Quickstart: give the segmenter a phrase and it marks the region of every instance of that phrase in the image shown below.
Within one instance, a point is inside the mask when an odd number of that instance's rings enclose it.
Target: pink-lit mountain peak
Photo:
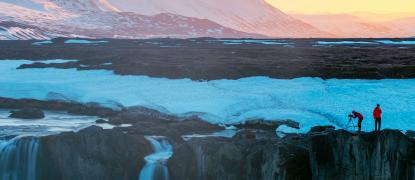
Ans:
[[[305,23],[295,19],[284,13],[278,9],[272,6],[263,0],[208,0],[151,0],[107,0],[110,4],[121,11],[134,12],[141,14],[152,15],[165,12],[204,19],[208,19],[230,28],[251,33],[263,34],[272,37],[309,37],[328,36],[328,34],[324,33]]]
[[[0,39],[38,39],[45,37],[56,37],[60,36],[73,37],[108,38],[136,38],[169,37],[187,38],[196,37],[264,37],[264,36],[252,34],[231,29],[209,20],[194,18],[168,13],[164,13],[152,16],[148,16],[136,13],[129,13],[121,12],[106,1],[98,0],[20,0],[11,2],[0,1],[0,35]],[[37,36],[33,36],[32,32],[36,32]],[[22,32],[26,32],[24,36],[21,36]]]
[[[278,37],[287,38],[330,37],[406,37],[415,35],[415,21],[410,18],[388,22],[372,22],[347,14],[324,14],[320,15],[298,14],[286,14],[263,0],[136,0],[0,0],[0,22],[14,22],[25,27],[30,27],[36,29],[21,29],[25,32],[37,32],[37,35],[46,30],[47,35],[37,37],[71,36],[139,38],[156,37],[198,37],[202,36],[217,37]],[[166,20],[159,22],[160,18],[155,18],[160,14],[168,15],[170,22]]]

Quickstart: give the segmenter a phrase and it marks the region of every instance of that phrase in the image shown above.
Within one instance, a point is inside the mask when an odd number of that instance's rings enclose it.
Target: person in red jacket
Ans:
[[[381,128],[381,117],[382,111],[379,104],[377,104],[377,105],[373,112],[373,116],[375,120],[375,131],[379,131]]]
[[[361,130],[361,124],[363,120],[364,117],[363,116],[361,113],[354,111],[352,111],[353,118],[358,118],[358,132],[362,131]]]

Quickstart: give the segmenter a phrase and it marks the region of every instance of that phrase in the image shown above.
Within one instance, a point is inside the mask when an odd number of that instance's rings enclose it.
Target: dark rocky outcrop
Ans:
[[[239,124],[234,124],[234,126],[240,129],[251,129],[264,130],[268,130],[275,131],[277,127],[281,126],[282,125],[286,125],[293,128],[299,129],[299,123],[291,120],[268,120],[258,119],[256,120],[249,120]]]
[[[410,137],[413,138],[415,138],[415,131],[409,130],[407,130],[405,134]]]
[[[363,133],[356,135],[343,130],[336,130],[332,127],[321,126],[315,128],[307,134],[299,135],[290,135],[281,139],[277,138],[260,139],[249,136],[236,135],[231,139],[215,137],[191,139],[175,147],[175,152],[169,163],[172,179],[179,179],[368,179],[415,179],[415,140],[398,131],[388,130],[379,132]],[[243,131],[243,134],[249,134],[255,136],[257,131]]]
[[[91,105],[72,104],[65,102],[51,102],[31,100],[0,99],[0,108],[4,106],[18,108],[23,106],[26,101],[28,107],[65,110],[75,107],[83,110],[77,112],[105,115],[109,112],[106,117],[108,123],[116,125],[129,123],[131,127],[118,127],[106,130],[99,127],[93,126],[77,132],[69,132],[40,138],[37,172],[37,179],[47,180],[64,179],[109,179],[137,179],[140,171],[144,164],[144,157],[152,152],[152,148],[145,138],[146,135],[166,136],[173,146],[174,154],[168,162],[168,166],[171,179],[240,179],[244,180],[259,179],[358,179],[366,180],[377,179],[415,179],[415,140],[413,131],[407,131],[406,135],[396,130],[387,130],[375,132],[355,134],[342,130],[336,130],[330,126],[314,126],[308,134],[288,134],[282,138],[277,137],[274,130],[281,122],[276,123],[257,121],[253,121],[238,127],[237,132],[232,138],[214,137],[191,138],[186,141],[181,136],[192,134],[207,134],[224,130],[222,127],[205,122],[196,117],[180,118],[141,107],[127,108],[121,111],[107,111],[107,109]]]
[[[107,121],[103,119],[97,119],[95,122],[95,123],[100,124],[107,123]]]
[[[232,139],[216,137],[202,138],[192,139],[183,144],[176,146],[175,152],[169,163],[170,172],[172,179],[199,179],[203,180],[214,179],[280,179],[310,179],[311,175],[311,170],[309,164],[308,151],[302,139],[290,139],[289,142],[280,141],[274,135],[274,139],[263,139],[259,140],[253,139]]]
[[[145,138],[146,135],[158,135],[167,136],[173,145],[175,145],[182,142],[181,135],[205,132],[212,132],[223,130],[223,128],[194,118],[180,120],[172,116],[164,115],[156,111],[149,111],[144,108],[133,108],[119,112],[114,116],[110,117],[109,123],[131,123],[132,127],[119,127],[105,130],[100,127],[94,126],[84,129],[78,132],[68,132],[40,138],[37,179],[48,180],[62,179],[97,180],[109,180],[118,179],[122,180],[137,179],[141,170],[145,162],[143,158],[153,152],[152,145]]]
[[[339,130],[324,134],[314,135],[310,136],[310,158],[313,175],[313,179],[319,180],[328,179],[397,179],[415,179],[415,144],[414,140],[395,130],[385,130],[380,132],[364,133],[359,135],[355,135],[343,130]]]
[[[13,118],[26,119],[41,119],[45,117],[45,116],[42,110],[34,108],[23,108],[25,109],[15,110],[11,111],[9,117]]]
[[[153,151],[149,143],[143,136],[125,133],[117,130],[104,130],[99,127],[93,126],[76,133],[70,132],[52,136],[44,137],[40,139],[38,178],[39,179],[47,180],[48,179],[53,180],[57,179],[66,180],[76,179],[81,180],[92,180],[137,179],[139,173],[144,164],[144,157]]]
[[[335,128],[334,126],[314,126],[316,127],[312,127],[310,130],[311,133],[322,132],[332,131],[336,129]]]
[[[31,99],[15,99],[0,97],[0,108],[9,109],[22,109],[26,108],[37,109],[47,110],[60,111],[66,111],[73,114],[85,115],[105,117],[113,116],[119,112],[114,110],[110,108],[100,106],[94,103],[88,103],[84,104],[71,102],[57,101],[46,101]]]

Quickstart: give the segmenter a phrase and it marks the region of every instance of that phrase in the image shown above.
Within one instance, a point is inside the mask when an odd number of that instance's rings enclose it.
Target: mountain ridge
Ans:
[[[134,13],[120,12],[111,9],[103,10],[101,6],[97,6],[95,0],[86,0],[87,3],[79,3],[79,0],[70,1],[52,0],[21,0],[19,1],[35,2],[43,5],[43,10],[29,8],[13,4],[0,2],[0,22],[14,22],[15,25],[23,25],[32,27],[31,31],[34,29],[43,30],[45,34],[54,34],[46,37],[78,37],[101,38],[145,38],[166,37],[181,38],[204,37],[265,37],[263,36],[234,30],[208,20],[182,16],[169,13],[163,13],[152,16],[147,16]],[[24,37],[12,30],[20,26],[3,28],[0,32],[1,39],[29,39],[30,37]],[[44,39],[40,36],[32,36],[31,39]]]
[[[166,12],[205,19],[209,19],[222,25],[240,31],[258,34],[262,34],[271,37],[299,38],[318,37],[332,37],[331,34],[321,31],[308,24],[293,18],[262,0],[240,0],[236,4],[234,0],[212,0],[208,1],[200,0],[172,0],[167,2],[163,0],[108,0],[113,6],[122,11],[129,11],[147,15],[151,15]]]
[[[415,33],[415,17],[404,18],[381,22],[374,22],[361,17],[348,14],[287,14],[263,0],[239,0],[236,4],[234,0],[171,0],[167,1],[163,0],[0,0],[0,24],[12,24],[16,26],[0,26],[0,39],[47,39],[57,37],[113,38],[161,38],[165,37],[180,38],[210,37],[219,38],[389,38],[412,37]]]
[[[289,14],[298,19],[302,20],[323,31],[330,32],[336,32],[336,35],[340,37],[353,38],[396,38],[409,37],[415,34],[415,17],[410,17],[398,19],[379,22],[370,21],[358,16],[347,14]]]

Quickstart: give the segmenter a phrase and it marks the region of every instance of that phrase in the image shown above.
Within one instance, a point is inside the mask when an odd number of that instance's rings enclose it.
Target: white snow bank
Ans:
[[[344,45],[361,44],[383,44],[400,45],[415,45],[415,40],[404,40],[400,41],[384,40],[377,40],[375,41],[317,41],[317,44],[320,45]]]
[[[317,44],[322,45],[341,45],[356,44],[378,44],[374,42],[364,41],[317,41]]]
[[[287,126],[288,125],[283,125],[279,126],[276,130],[276,132],[277,136],[282,138],[283,137],[287,134],[297,134],[301,133],[301,130]]]
[[[281,40],[270,40],[252,39],[227,39],[225,40],[209,40],[207,41],[214,42],[223,42],[223,44],[228,45],[233,45],[250,44],[255,44],[272,45],[288,45],[293,44],[293,43]]]
[[[106,123],[101,123],[103,124],[95,124],[95,125],[104,129],[112,129],[116,127],[131,127],[132,125],[133,124],[128,124],[114,125]]]
[[[98,41],[86,40],[72,39],[68,39],[70,40],[65,40],[64,43],[67,44],[95,44],[104,43],[108,43],[108,41]]]
[[[406,40],[400,41],[384,40],[381,40],[377,41],[377,42],[385,44],[401,45],[415,45],[415,40]]]
[[[55,59],[53,60],[49,60],[35,61],[35,62],[47,64],[57,64],[64,63],[73,62],[77,62],[80,60],[75,60],[59,59]]]
[[[207,121],[220,124],[242,122],[248,119],[259,119],[272,120],[291,119],[300,123],[301,132],[308,131],[312,126],[321,125],[332,125],[339,128],[345,127],[348,121],[347,115],[353,110],[362,112],[365,117],[363,124],[363,130],[368,131],[374,129],[374,122],[371,116],[373,108],[377,103],[381,104],[384,112],[382,127],[406,130],[415,130],[415,86],[415,79],[353,80],[340,80],[336,79],[324,80],[317,78],[302,78],[287,80],[264,77],[253,77],[234,80],[193,81],[189,79],[174,80],[163,78],[153,78],[145,76],[124,76],[114,75],[111,71],[99,70],[78,71],[74,69],[15,69],[20,65],[31,61],[7,61],[0,61],[0,97],[46,99],[50,93],[59,94],[66,99],[82,102],[97,102],[107,105],[120,103],[125,106],[131,106],[140,105],[179,115],[190,114],[198,114]]]
[[[47,41],[41,41],[32,43],[32,45],[42,45],[49,44],[53,44],[53,42],[49,40],[45,40]]]

